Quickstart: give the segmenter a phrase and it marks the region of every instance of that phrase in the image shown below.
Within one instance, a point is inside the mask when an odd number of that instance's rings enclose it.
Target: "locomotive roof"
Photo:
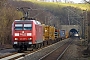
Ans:
[[[36,24],[41,25],[41,23],[39,21],[35,20],[16,20],[14,21],[18,23],[19,21],[19,23],[26,22],[27,23],[31,21],[35,23]]]

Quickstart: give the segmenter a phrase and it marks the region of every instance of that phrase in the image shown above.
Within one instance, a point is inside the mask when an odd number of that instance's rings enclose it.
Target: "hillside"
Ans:
[[[10,3],[16,7],[24,7],[22,6],[26,7],[24,6],[29,7],[31,7],[33,9],[39,9],[35,11],[36,10],[30,11],[30,17],[33,17],[39,20],[43,23],[52,25],[56,25],[58,27],[61,23],[62,25],[69,24],[68,17],[72,16],[70,17],[74,16],[73,18],[74,19],[70,18],[69,17],[70,23],[71,24],[75,24],[73,25],[78,24],[77,21],[81,22],[82,19],[78,19],[79,15],[81,17],[86,15],[84,14],[83,16],[83,10],[86,10],[87,9],[89,13],[90,9],[89,7],[90,5],[88,4],[77,4],[63,3],[57,2],[59,3],[53,2],[43,2],[31,0],[21,0],[19,1],[15,1]],[[78,17],[76,18],[74,18],[74,17]],[[59,23],[58,24],[58,25],[55,24]],[[55,21],[56,20],[58,21]]]
[[[88,26],[89,25],[90,27],[90,4],[77,4],[63,3],[57,2],[59,3],[53,2],[43,2],[31,0],[29,0],[25,1],[27,0],[20,1],[22,0],[18,1],[15,1],[9,0],[9,3],[13,5],[15,7],[30,7],[31,9],[29,13],[30,13],[29,17],[35,18],[41,22],[42,23],[47,25],[51,25],[54,26],[59,29],[61,28],[61,25],[78,25],[83,26],[84,25],[83,22],[84,21],[87,19],[89,22]],[[35,9],[37,10],[32,10]],[[90,35],[90,30],[89,33]],[[89,27],[88,29],[90,29]]]
[[[69,12],[71,12],[71,13],[69,13],[70,15],[73,15],[76,16],[76,15],[82,16],[81,17],[85,15],[82,15],[82,13],[87,10],[88,11],[88,14],[87,14],[88,15],[88,20],[90,20],[90,18],[89,18],[89,12],[90,12],[90,4],[70,4],[70,3],[60,3],[60,2],[36,2],[36,1],[30,1],[30,2],[33,2],[34,4],[36,4],[46,9],[49,9],[50,12],[52,13],[54,13],[54,15],[60,17],[60,19],[62,24],[69,24],[67,23],[68,21],[67,21],[68,20],[68,8],[70,11]],[[76,19],[76,18],[74,18],[75,20],[80,20],[80,19]],[[76,15],[73,14],[76,13]],[[63,22],[62,20],[64,20]],[[71,19],[71,20],[73,20]],[[28,1],[29,2],[29,1]],[[71,10],[72,10],[72,11]],[[74,11],[74,12],[73,12]],[[77,17],[78,17],[78,16]],[[81,19],[82,20],[82,19]],[[75,21],[74,21],[75,22]],[[65,22],[66,22],[66,23]]]
[[[49,7],[51,6],[57,8],[58,6],[63,7],[70,6],[76,8],[78,8],[82,10],[87,10],[85,9],[90,10],[90,6],[89,8],[90,4],[77,4],[67,3],[55,2],[43,2],[31,0],[21,0],[23,1],[32,2],[36,4],[39,4],[40,6]]]

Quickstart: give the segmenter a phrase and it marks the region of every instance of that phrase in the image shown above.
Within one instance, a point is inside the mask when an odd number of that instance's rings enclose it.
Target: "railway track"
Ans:
[[[0,60],[23,60],[26,57],[30,55],[32,55],[35,54],[43,50],[45,50],[51,46],[55,45],[55,44],[59,44],[59,42],[56,43],[49,46],[46,46],[46,47],[42,47],[43,48],[36,49],[32,51],[25,51],[23,53],[13,53],[3,57],[4,57],[0,58]],[[64,42],[64,41],[60,41],[60,42]],[[61,45],[61,44],[60,45]],[[30,57],[31,58],[31,57]],[[39,57],[38,58],[39,58]],[[26,59],[27,60],[27,59]],[[35,60],[36,60],[36,59]],[[39,59],[38,60],[39,60]]]
[[[24,51],[22,52],[24,53],[20,53],[16,52],[3,56],[0,57],[0,60],[16,60],[21,57],[23,57],[36,51],[40,49],[39,47],[39,49],[35,49],[31,51],[32,50]]]
[[[16,58],[24,55],[24,53],[14,53],[10,54],[0,58],[0,60],[14,60]]]
[[[65,52],[68,48],[72,42],[73,41],[68,41],[70,42],[67,42],[63,45],[52,51],[39,59],[40,60],[60,60],[62,56],[63,56]]]
[[[16,52],[13,53],[11,53],[7,55],[1,56],[0,59],[13,55],[18,53]]]

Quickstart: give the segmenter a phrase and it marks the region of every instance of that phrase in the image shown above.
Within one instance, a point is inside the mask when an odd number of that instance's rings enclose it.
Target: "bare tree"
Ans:
[[[0,0],[0,7],[3,7],[1,6],[5,5],[6,0]]]
[[[85,0],[82,0],[86,3],[89,3],[90,5],[90,0],[89,1]]]
[[[55,1],[53,0],[52,0],[53,2]]]
[[[58,0],[55,1],[58,2]]]

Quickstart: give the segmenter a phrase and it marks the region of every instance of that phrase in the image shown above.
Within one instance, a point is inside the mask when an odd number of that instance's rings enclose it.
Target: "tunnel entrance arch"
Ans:
[[[78,31],[77,30],[73,28],[73,30],[72,28],[69,32],[69,36],[71,37],[75,36],[73,35],[77,33],[78,35]]]
[[[69,34],[71,29],[72,32],[73,30],[74,28],[74,31],[78,32],[78,35],[81,36],[82,34],[82,29],[80,25],[61,25],[60,28],[60,30],[64,30],[68,32]]]

